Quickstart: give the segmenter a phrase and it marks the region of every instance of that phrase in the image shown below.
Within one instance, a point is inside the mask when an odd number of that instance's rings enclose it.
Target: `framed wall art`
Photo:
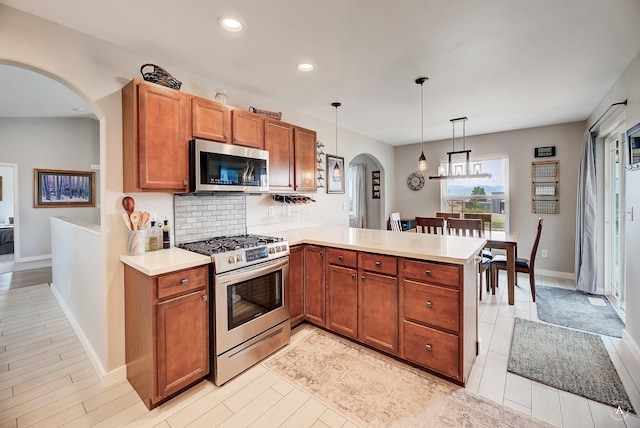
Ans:
[[[380,199],[380,171],[378,170],[376,171],[372,171],[372,199]]]
[[[326,183],[327,193],[345,193],[345,179],[346,171],[344,165],[344,158],[337,156],[326,154],[326,161],[327,166],[326,175]]]
[[[34,208],[87,207],[95,207],[95,172],[40,169],[34,169]]]

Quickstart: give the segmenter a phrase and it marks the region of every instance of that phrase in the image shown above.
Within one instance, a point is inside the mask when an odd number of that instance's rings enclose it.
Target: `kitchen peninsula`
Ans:
[[[290,318],[293,325],[306,321],[413,364],[462,385],[467,382],[477,351],[477,269],[476,256],[486,243],[485,239],[338,227],[314,227],[287,231],[279,233],[291,245],[289,296]]]

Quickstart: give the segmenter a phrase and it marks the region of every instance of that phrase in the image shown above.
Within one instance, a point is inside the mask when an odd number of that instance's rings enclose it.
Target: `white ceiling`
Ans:
[[[451,138],[451,118],[468,116],[467,135],[482,134],[586,119],[640,50],[640,0],[323,0],[181,0],[113,0],[98,2],[82,0],[0,0],[5,4],[156,58],[169,68],[173,64],[247,92],[272,98],[278,103],[333,123],[336,115],[331,102],[340,100],[339,125],[395,146],[420,142],[420,87],[413,82],[419,76],[430,77],[424,88],[424,141]],[[220,15],[239,15],[247,24],[246,31],[238,35],[223,32],[215,23]],[[310,61],[317,65],[315,72],[304,74],[295,69],[296,62]]]

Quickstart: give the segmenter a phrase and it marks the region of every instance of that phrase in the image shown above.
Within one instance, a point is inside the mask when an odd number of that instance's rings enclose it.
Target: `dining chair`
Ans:
[[[450,219],[451,218],[460,218],[460,213],[456,213],[450,212],[451,213],[443,212],[436,212],[436,217],[440,217],[446,220]]]
[[[472,237],[481,237],[483,229],[482,228],[482,220],[478,219],[470,219],[452,218],[448,218],[447,221],[447,234],[452,235]]]
[[[390,222],[391,230],[401,232],[402,228],[400,214],[399,212],[394,212],[390,214]]]
[[[416,223],[416,233],[439,234],[444,234],[445,232],[444,219],[440,217],[415,217]]]
[[[483,231],[488,229],[491,233],[492,225],[492,214],[490,213],[464,213],[463,216],[464,219],[478,219],[482,220],[482,227]]]
[[[543,220],[540,216],[538,220],[537,232],[529,259],[516,257],[515,262],[515,268],[516,272],[527,273],[529,276],[529,280],[532,298],[532,301],[535,302],[535,276],[534,265],[542,229]],[[494,284],[497,284],[498,278],[498,270],[507,270],[506,256],[498,255],[491,260],[491,275],[492,293],[495,294]]]

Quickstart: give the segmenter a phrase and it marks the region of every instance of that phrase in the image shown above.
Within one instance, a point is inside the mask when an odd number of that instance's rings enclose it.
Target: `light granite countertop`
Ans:
[[[473,262],[474,258],[487,242],[484,238],[471,238],[410,232],[398,232],[383,230],[363,229],[333,226],[319,226],[317,227],[296,229],[279,232],[278,235],[288,241],[290,245],[309,244],[363,251],[367,252],[456,264],[465,264]]]
[[[134,256],[123,255],[119,257],[121,261],[126,264],[149,276],[153,276],[183,269],[190,268],[207,264],[211,262],[211,257],[193,252],[174,247],[174,248],[160,250],[148,252],[142,255]]]

